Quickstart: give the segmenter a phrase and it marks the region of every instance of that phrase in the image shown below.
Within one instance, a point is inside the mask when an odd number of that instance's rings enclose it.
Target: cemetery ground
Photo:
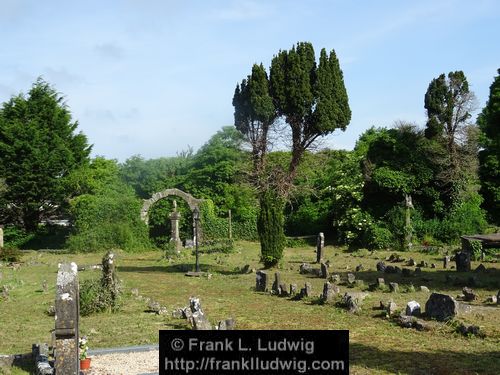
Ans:
[[[250,268],[259,269],[259,244],[239,241],[234,252],[228,254],[214,253],[200,255],[201,271],[208,271],[212,277],[186,277],[184,272],[192,270],[195,258],[190,250],[184,250],[180,256],[170,261],[166,260],[160,251],[133,254],[116,251],[118,276],[123,282],[123,294],[120,311],[114,313],[106,312],[81,318],[81,334],[89,336],[90,349],[127,346],[158,343],[158,329],[190,329],[186,320],[172,317],[172,311],[187,305],[190,296],[198,296],[211,323],[231,317],[236,320],[236,329],[310,329],[319,330],[346,329],[350,331],[350,368],[352,374],[387,374],[392,373],[415,374],[451,374],[500,373],[500,305],[486,303],[487,298],[498,293],[500,286],[500,264],[491,262],[483,262],[488,271],[479,273],[459,273],[453,269],[443,270],[443,253],[399,252],[400,257],[427,262],[429,266],[411,277],[377,272],[376,263],[393,254],[388,251],[369,252],[365,250],[350,252],[343,248],[325,246],[325,258],[330,261],[329,273],[341,275],[340,295],[347,291],[367,290],[369,294],[358,313],[351,313],[336,304],[321,304],[316,297],[297,300],[255,291],[255,272],[242,273],[241,269],[248,264]],[[0,292],[5,285],[9,296],[0,296],[0,354],[30,353],[32,344],[38,342],[50,342],[51,331],[54,327],[54,318],[46,312],[54,304],[55,286],[58,263],[73,261],[81,267],[100,263],[103,253],[79,254],[25,251],[19,266],[9,267],[4,262],[0,269]],[[419,302],[423,309],[431,291],[435,291],[456,297],[468,283],[471,276],[475,278],[473,289],[479,298],[469,303],[472,307],[469,311],[446,323],[429,322],[430,330],[421,331],[411,328],[402,328],[389,319],[378,307],[381,301],[393,300],[401,310],[412,300]],[[314,297],[321,294],[325,280],[314,275],[299,274],[299,266],[306,261],[317,269],[315,247],[287,248],[279,269],[268,271],[272,282],[276,271],[280,272],[282,282],[297,284],[299,289],[307,282],[311,283]],[[459,322],[477,325],[486,337],[464,336],[456,332]],[[376,282],[378,277],[384,277],[385,283],[398,282],[400,291],[393,294],[385,289],[368,290],[368,285]],[[148,312],[147,298],[157,301],[168,310],[168,314],[160,315]],[[88,278],[100,278],[100,270],[88,270],[79,272],[80,283]],[[348,287],[344,281],[349,271],[365,284]],[[26,374],[30,369],[14,368],[12,374]],[[420,285],[428,287],[430,292],[420,291]],[[361,264],[364,269],[355,273],[356,267]],[[391,263],[385,263],[404,267],[404,263]],[[473,262],[472,269],[476,268],[481,262]],[[434,262],[437,268],[429,267]]]

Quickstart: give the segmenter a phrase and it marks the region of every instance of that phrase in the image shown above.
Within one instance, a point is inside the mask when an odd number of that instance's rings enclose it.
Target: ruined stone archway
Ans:
[[[149,222],[149,211],[153,204],[162,199],[166,198],[170,196],[176,196],[182,198],[188,205],[192,211],[197,207],[199,210],[199,205],[205,200],[201,199],[196,199],[191,195],[187,193],[176,188],[168,189],[163,191],[153,194],[150,199],[145,200],[140,214],[141,218],[147,225]]]

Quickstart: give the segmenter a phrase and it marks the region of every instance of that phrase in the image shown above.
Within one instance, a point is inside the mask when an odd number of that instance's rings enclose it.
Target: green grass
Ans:
[[[469,275],[462,275],[452,270],[443,270],[440,254],[400,253],[402,257],[438,264],[436,269],[424,268],[419,276],[404,278],[400,275],[382,275],[376,272],[375,263],[393,252],[351,254],[340,248],[326,247],[326,258],[331,261],[330,274],[352,272],[359,263],[363,264],[365,270],[355,273],[357,278],[364,280],[364,290],[379,277],[384,277],[387,285],[391,280],[399,283],[401,292],[396,294],[381,290],[370,291],[360,314],[353,315],[333,305],[321,305],[313,301],[294,301],[254,291],[255,275],[236,272],[246,264],[258,269],[259,245],[254,243],[241,242],[236,244],[237,251],[230,254],[202,254],[200,260],[201,268],[213,274],[210,279],[185,277],[184,272],[193,268],[194,257],[189,250],[169,264],[158,251],[136,254],[118,253],[117,266],[124,288],[123,308],[117,313],[104,313],[81,318],[81,333],[89,335],[91,348],[97,348],[157,343],[159,329],[188,329],[185,321],[172,318],[170,314],[159,316],[148,313],[146,303],[130,295],[131,288],[138,288],[140,295],[155,299],[171,311],[175,308],[185,306],[190,296],[199,296],[209,319],[213,322],[230,317],[236,318],[237,329],[348,329],[350,333],[350,354],[351,374],[387,374],[391,373],[414,374],[455,374],[500,373],[500,307],[485,307],[484,300],[497,292],[500,287],[500,265],[486,262],[486,267],[494,269],[486,274],[476,274],[480,286],[473,288],[479,295],[479,300],[472,303],[478,307],[458,319],[463,322],[477,324],[487,334],[485,339],[464,337],[454,332],[454,324],[437,324],[430,333],[401,328],[380,316],[379,301],[392,298],[400,308],[404,308],[407,302],[414,299],[424,306],[429,294],[418,290],[420,285],[454,296],[458,295]],[[11,291],[8,300],[0,300],[0,354],[29,352],[33,342],[50,342],[55,319],[44,312],[54,302],[56,273],[58,262],[74,261],[80,265],[99,263],[103,254],[59,254],[30,252],[24,252],[22,266],[17,270],[1,266],[0,286],[7,285]],[[286,249],[284,260],[279,269],[283,281],[301,286],[307,281],[311,283],[315,294],[321,294],[324,279],[298,274],[301,262],[315,262],[314,247]],[[84,271],[79,273],[80,279],[99,278],[100,271]],[[445,283],[446,274],[459,278],[458,283]],[[42,280],[48,280],[49,292],[42,291]],[[404,292],[411,283],[415,286],[415,292]],[[360,289],[341,286],[341,292]],[[480,263],[473,262],[474,268]]]

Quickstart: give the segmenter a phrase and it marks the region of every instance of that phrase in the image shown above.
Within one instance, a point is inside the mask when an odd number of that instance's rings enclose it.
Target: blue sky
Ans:
[[[476,96],[479,110],[485,104],[492,81],[500,64],[500,4],[499,0],[345,1],[311,0],[290,1],[255,0],[155,1],[151,0],[95,1],[42,1],[0,0],[0,101],[4,102],[13,95],[27,91],[38,76],[42,76],[65,96],[74,118],[94,146],[93,154],[123,160],[137,153],[149,158],[174,155],[190,146],[196,150],[222,127],[233,123],[233,108],[231,103],[235,85],[249,73],[253,63],[262,63],[268,67],[273,56],[281,49],[288,49],[298,41],[311,41],[318,52],[323,47],[337,52],[343,72],[352,112],[352,121],[345,132],[336,131],[323,142],[323,146],[351,149],[359,135],[370,126],[390,126],[397,120],[412,121],[422,125],[426,122],[423,98],[429,82],[440,74],[458,70],[464,71]]]

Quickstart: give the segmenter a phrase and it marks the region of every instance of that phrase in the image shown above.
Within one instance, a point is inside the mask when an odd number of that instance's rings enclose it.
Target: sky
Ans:
[[[500,67],[500,0],[347,1],[321,0],[168,0],[45,1],[0,0],[0,103],[15,95],[28,92],[34,81],[41,76],[63,95],[74,119],[93,146],[93,154],[124,161],[131,156],[141,154],[145,159],[172,156],[191,147],[196,150],[221,128],[233,124],[232,98],[236,84],[249,74],[254,63],[263,63],[268,69],[273,56],[280,50],[290,49],[298,41],[311,41],[318,57],[320,49],[335,50],[340,62],[352,112],[352,120],[345,132],[336,131],[324,139],[323,148],[352,149],[359,135],[372,126],[391,126],[397,119],[425,125],[424,95],[431,80],[445,72],[463,70],[477,98],[477,114],[487,101],[490,86]]]

